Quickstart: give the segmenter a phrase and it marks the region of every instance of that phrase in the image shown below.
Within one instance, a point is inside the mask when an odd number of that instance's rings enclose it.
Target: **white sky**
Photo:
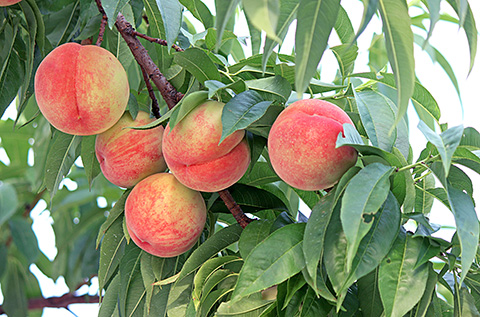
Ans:
[[[468,45],[464,32],[454,24],[443,22],[438,22],[430,43],[440,51],[450,63],[456,75],[461,91],[463,103],[463,115],[461,106],[454,87],[443,70],[439,65],[432,63],[428,55],[419,48],[415,48],[416,73],[420,81],[432,94],[436,98],[442,113],[441,122],[448,122],[450,127],[463,123],[465,127],[471,126],[480,131],[480,103],[478,99],[478,89],[480,89],[480,59],[478,55],[473,71],[468,75],[469,62]],[[53,242],[55,238],[51,225],[52,220],[43,200],[31,213],[34,220],[33,228],[37,233],[41,250],[51,259],[55,258],[56,252]],[[358,41],[359,51],[355,72],[369,71],[367,64],[368,60],[368,49],[373,32],[381,33],[381,23],[375,17]],[[43,275],[36,267],[32,266],[31,270],[41,282],[42,293],[45,297],[61,295],[69,291],[61,277],[56,283]],[[418,156],[419,152],[425,147],[426,141],[422,133],[416,128],[418,121],[416,114],[410,108],[408,113],[410,122],[411,143],[414,150],[414,159]],[[331,52],[327,50],[322,59],[322,81],[327,82],[333,80],[336,71],[337,63],[335,58]],[[342,0],[342,4],[348,12],[356,31],[360,22],[363,9],[362,3],[357,0]],[[454,225],[454,219],[451,213],[439,203],[435,203],[431,216],[431,221],[443,225]],[[83,305],[77,304],[69,306],[77,316],[89,316],[98,314],[98,308],[96,304]],[[475,190],[474,195],[476,202],[480,201],[480,176],[475,173],[467,171],[473,182]],[[291,30],[288,34],[281,51],[288,54],[292,52],[295,31]],[[74,316],[64,309],[54,309],[46,308],[42,316]],[[469,1],[477,21],[480,28],[480,1]],[[237,23],[235,31],[236,36],[248,36],[248,29],[245,23]],[[15,117],[15,107],[10,107],[2,119],[9,117]],[[98,286],[93,286],[89,289],[84,286],[82,293],[88,292],[93,295],[98,290]],[[443,237],[448,238],[453,232],[446,230],[438,234]],[[213,0],[205,1],[214,13]],[[449,6],[443,6],[442,9],[451,12]],[[414,32],[424,35],[422,31],[414,28]],[[0,292],[0,304],[4,301]],[[340,43],[331,41],[332,46]],[[0,159],[6,161],[2,156],[0,150]],[[194,25],[201,31],[198,23]],[[251,52],[247,47],[246,52]],[[333,35],[332,40],[337,36]]]

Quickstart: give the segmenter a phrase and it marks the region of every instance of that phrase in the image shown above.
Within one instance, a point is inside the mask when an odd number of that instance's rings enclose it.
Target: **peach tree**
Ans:
[[[74,303],[99,303],[100,316],[480,316],[479,226],[470,175],[480,172],[480,133],[472,127],[450,126],[435,98],[416,77],[414,49],[423,49],[444,69],[456,91],[460,91],[454,70],[443,54],[428,42],[439,24],[455,23],[468,40],[470,71],[474,64],[479,34],[469,0],[363,0],[363,10],[351,10],[354,1],[326,0],[57,0],[0,0],[0,265],[0,284],[3,296],[0,312],[12,316],[41,316],[43,307],[68,307]],[[54,280],[63,277],[70,291],[59,297],[44,297],[36,271]],[[453,214],[453,235],[442,235],[443,228],[430,219],[441,205]],[[427,140],[423,149],[412,149],[410,132],[417,129]],[[314,104],[328,104],[328,110],[301,110]],[[420,123],[415,128],[409,125],[408,108]],[[97,296],[81,290],[98,282]],[[47,247],[41,242],[48,233],[56,238]],[[40,227],[35,224],[46,215],[51,224]],[[370,39],[366,29],[382,23]],[[336,71],[328,80],[323,68]],[[117,77],[124,69],[128,84]],[[183,188],[173,193],[171,181]],[[57,49],[72,48],[71,56]],[[192,226],[199,231],[185,238]],[[292,50],[285,50],[289,41],[295,42]],[[361,40],[371,45],[362,50]],[[324,58],[330,53],[335,63]]]

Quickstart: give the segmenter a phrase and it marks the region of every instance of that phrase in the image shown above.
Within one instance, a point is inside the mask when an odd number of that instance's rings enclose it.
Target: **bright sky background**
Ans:
[[[442,112],[441,123],[448,122],[450,127],[461,124],[466,127],[471,126],[480,131],[480,103],[478,95],[480,87],[480,52],[473,69],[468,75],[469,63],[468,44],[463,30],[459,30],[455,24],[439,21],[429,42],[440,51],[450,63],[457,77],[463,102],[463,110],[453,85],[441,67],[431,61],[427,53],[423,52],[419,47],[415,47],[416,73],[420,81],[432,94],[436,99]],[[40,248],[48,258],[53,259],[57,252],[53,242],[55,238],[51,225],[52,221],[46,203],[42,200],[32,212],[31,216],[34,220],[33,227],[39,241]],[[367,64],[368,60],[368,49],[373,32],[381,33],[381,22],[375,17],[358,40],[359,54],[356,64],[355,72],[369,71]],[[41,283],[43,297],[60,296],[69,291],[62,277],[55,282],[42,274],[33,264],[31,270]],[[410,122],[410,139],[414,152],[414,160],[418,157],[419,152],[425,147],[426,141],[422,133],[416,128],[418,121],[416,114],[411,106],[408,113]],[[454,225],[454,219],[451,213],[440,203],[436,202],[431,213],[431,222],[448,226]],[[332,52],[327,50],[322,59],[322,81],[328,82],[333,80],[337,67],[337,62]],[[359,0],[342,0],[342,4],[348,12],[356,31],[360,23],[364,5]],[[94,316],[98,314],[98,304],[74,304],[69,307],[77,316]],[[45,308],[43,316],[72,317],[71,313],[63,309]],[[475,190],[474,197],[476,201],[480,203],[480,176],[475,173],[467,171],[473,182]],[[291,29],[280,52],[291,54],[294,41],[294,30]],[[470,4],[477,21],[477,27],[480,27],[480,1],[471,0]],[[236,36],[248,36],[248,29],[245,23],[237,23],[235,31]],[[11,105],[2,119],[15,118],[16,114],[15,107]],[[87,293],[94,295],[98,290],[98,286],[94,285],[90,288],[83,286],[81,294]],[[452,230],[443,230],[437,234],[447,239],[451,238]],[[336,35],[332,33],[331,45],[339,44]],[[213,0],[205,1],[214,14]],[[446,5],[444,0],[442,9],[452,14],[450,7]],[[195,23],[197,30],[202,31],[201,24]],[[413,28],[414,32],[424,35],[423,31]],[[0,150],[0,160],[6,161],[5,157]],[[187,17],[192,21],[191,14],[186,13]],[[0,304],[4,301],[0,292]],[[74,188],[76,184],[66,184]],[[248,55],[251,49],[245,48]]]

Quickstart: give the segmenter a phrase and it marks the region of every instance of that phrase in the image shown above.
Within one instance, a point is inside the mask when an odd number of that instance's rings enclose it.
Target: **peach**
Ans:
[[[171,130],[169,125],[166,126],[163,141],[163,151],[166,163],[172,172],[182,184],[197,191],[214,192],[222,190],[232,185],[240,179],[246,171],[250,162],[250,150],[244,137],[246,131],[238,130],[226,138],[219,144],[222,132],[222,126],[221,117],[224,104],[216,101],[208,101],[197,107],[190,113]]]
[[[17,3],[21,1],[22,0],[0,0],[0,7],[9,6]]]
[[[197,241],[204,227],[206,219],[206,206],[201,194],[182,185],[171,173],[158,173],[150,176],[141,181],[133,188],[126,201],[125,208],[126,226],[132,240],[143,250],[158,257],[174,257],[188,251]]]
[[[125,111],[129,97],[129,86],[127,76],[123,67],[113,54],[103,48],[93,45],[82,45],[75,43],[67,43],[56,48],[46,56],[39,66],[35,76],[35,97],[40,110],[44,116],[54,127],[63,132],[76,135],[93,135],[106,131],[116,123]]]
[[[336,142],[338,134],[343,131],[343,124],[348,123],[353,125],[352,121],[342,109],[335,105],[326,101],[314,99],[296,101],[282,111],[273,124],[268,137],[268,147],[270,160],[275,171],[282,180],[293,187],[304,190],[318,190],[332,187],[347,170],[355,164],[357,159],[357,153],[354,148],[346,146],[336,148]]]
[[[154,121],[146,112],[140,111],[134,121],[127,111],[114,126],[96,137],[95,150],[103,175],[112,183],[121,187],[128,188],[133,186],[146,177],[153,174],[165,171],[166,167],[162,152],[162,139],[164,131],[163,126],[159,126],[153,129],[145,130],[137,130],[127,128],[145,125]]]

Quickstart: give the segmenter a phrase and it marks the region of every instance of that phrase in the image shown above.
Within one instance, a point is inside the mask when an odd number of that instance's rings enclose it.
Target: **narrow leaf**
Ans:
[[[428,265],[423,265],[414,269],[418,257],[418,253],[422,240],[413,238],[402,231],[398,236],[390,253],[383,261],[379,270],[379,289],[386,316],[402,316],[412,309],[420,300],[425,290],[428,277]]]
[[[373,16],[376,12],[378,8],[379,2],[379,0],[366,0],[368,1],[364,1],[364,10],[361,23],[355,37],[355,41],[356,41],[366,28],[367,26],[370,22]]]
[[[278,0],[243,0],[242,2],[244,10],[249,20],[257,29],[265,31],[267,36],[279,42],[281,41],[276,35],[276,29],[280,11],[279,6]]]
[[[341,213],[341,220],[348,244],[347,249],[347,271],[349,271],[361,240],[367,233],[370,229],[373,223],[373,215],[377,212],[387,198],[390,188],[389,177],[393,171],[392,167],[386,166],[380,163],[373,163],[360,170],[351,180],[347,186],[342,200]]]
[[[82,137],[81,146],[81,155],[82,161],[85,171],[90,189],[92,188],[92,183],[94,178],[99,175],[101,171],[99,162],[96,157],[95,150],[95,144],[96,136],[95,135],[91,136],[86,136]]]
[[[307,88],[311,79],[314,75],[323,54],[327,46],[328,39],[333,28],[337,17],[340,6],[340,0],[301,0],[297,12],[297,27],[295,35],[296,62],[295,77],[295,84],[296,90],[299,95],[303,93]]]
[[[18,197],[14,186],[10,184],[6,183],[0,181],[0,226],[12,216],[13,216],[19,204]]]
[[[391,152],[397,136],[396,133],[388,134],[395,121],[395,115],[393,109],[392,101],[381,94],[371,90],[365,90],[358,92],[354,92],[355,99],[362,122],[369,138],[373,145],[382,149],[388,152]]]
[[[398,109],[395,124],[392,129],[401,121],[407,110],[408,103],[413,93],[415,80],[413,42],[413,33],[411,29],[411,20],[408,11],[408,7],[405,0],[379,0],[379,8],[384,30],[388,58],[393,70],[394,75],[397,88],[397,101]]]
[[[210,258],[215,255],[219,252],[238,240],[243,229],[237,224],[224,228],[217,232],[197,248],[186,261],[182,269],[178,278],[178,281],[180,281],[185,277],[194,271],[198,268]]]
[[[463,125],[456,126],[445,131],[440,134],[437,134],[433,131],[422,121],[419,121],[418,127],[423,134],[424,134],[428,141],[432,143],[437,149],[442,159],[445,175],[448,175],[449,172],[453,154],[460,143],[464,130]]]
[[[202,49],[196,48],[189,48],[183,52],[175,53],[174,58],[175,62],[186,69],[189,72],[202,84],[207,80],[220,80],[220,75],[217,68],[213,62],[206,53]]]
[[[79,153],[78,153],[77,149],[81,141],[81,137],[67,134],[57,131],[56,132],[53,139],[53,144],[47,155],[45,178],[46,187],[50,192],[52,198],[58,189],[60,183],[68,173]]]
[[[248,90],[237,95],[228,102],[225,105],[222,112],[222,135],[220,139],[219,144],[227,137],[235,132],[235,131],[245,129],[263,116],[268,108],[272,103],[272,101],[264,101],[259,94],[252,90]]]
[[[180,30],[182,19],[182,7],[178,0],[156,0],[157,5],[162,17],[163,23],[165,30],[168,49],[174,44]]]
[[[237,284],[232,295],[232,299],[239,299],[279,283],[296,274],[302,270],[305,264],[302,247],[303,235],[306,224],[297,223],[284,226],[277,230],[261,243],[254,248],[246,259],[238,278]]]
[[[215,27],[217,31],[217,50],[221,42],[224,31],[232,15],[235,11],[240,1],[241,0],[215,0],[215,8],[216,12]]]

